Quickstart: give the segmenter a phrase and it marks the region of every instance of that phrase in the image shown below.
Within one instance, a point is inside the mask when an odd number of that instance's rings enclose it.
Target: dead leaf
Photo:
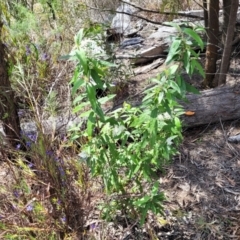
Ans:
[[[187,116],[191,116],[195,115],[195,112],[193,111],[186,111],[185,114]]]

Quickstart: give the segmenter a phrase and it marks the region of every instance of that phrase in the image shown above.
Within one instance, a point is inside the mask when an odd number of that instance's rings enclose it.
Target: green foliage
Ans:
[[[200,65],[197,61],[198,54],[192,49],[197,45],[202,48],[203,44],[197,33],[189,29],[182,29],[178,27],[180,35],[174,39],[166,63],[169,67],[152,80],[155,85],[146,91],[141,107],[137,108],[125,103],[122,107],[106,115],[102,107],[104,103],[112,99],[112,95],[100,99],[96,99],[96,89],[102,89],[106,82],[105,77],[114,65],[88,54],[85,49],[80,47],[87,31],[81,29],[75,39],[76,50],[70,54],[69,58],[77,62],[76,70],[72,79],[74,102],[74,112],[81,112],[80,116],[86,116],[86,130],[80,132],[74,128],[73,139],[87,137],[87,142],[81,146],[81,154],[85,154],[89,166],[94,177],[101,176],[104,186],[104,190],[109,196],[109,201],[101,207],[103,215],[109,219],[119,210],[128,217],[139,218],[143,225],[149,210],[156,214],[163,214],[163,205],[164,195],[161,191],[157,177],[163,166],[171,161],[172,156],[178,153],[177,148],[182,139],[181,130],[182,126],[180,117],[183,111],[177,100],[184,99],[187,91],[197,91],[184,81],[181,75],[183,69],[191,76],[196,69],[203,73]],[[91,107],[87,112],[85,106]]]

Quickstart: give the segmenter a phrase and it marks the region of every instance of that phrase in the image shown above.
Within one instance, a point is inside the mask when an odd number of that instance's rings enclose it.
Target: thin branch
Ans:
[[[127,2],[123,0],[119,0],[122,2],[140,10],[141,11],[152,13],[158,14],[169,15],[176,15],[184,17],[188,17],[195,18],[203,20],[205,18],[195,15],[189,15],[188,13],[176,12],[178,13],[170,12],[162,12],[158,10],[154,10],[143,8],[132,3]]]
[[[116,56],[116,59],[139,59],[137,58],[149,59],[164,58],[164,60],[167,56],[167,54],[160,54],[158,55],[143,56],[139,55],[124,55]],[[205,53],[201,53],[200,52],[199,57],[205,57],[206,55]]]
[[[166,56],[168,55],[161,54],[159,55],[143,56],[139,55],[135,56],[125,55],[116,56],[116,59],[136,59],[140,58],[147,59],[164,58],[168,57]]]
[[[187,13],[179,13],[167,12],[161,12],[159,11],[142,8],[133,4],[127,3],[128,4],[142,11],[148,12],[156,14],[171,15],[177,15],[179,16],[191,18],[195,18],[203,20],[205,18],[198,16],[194,15],[190,15]],[[123,14],[138,18],[154,24],[166,26],[170,26],[169,25],[162,23],[164,22],[154,21],[149,19],[138,15],[129,13],[122,11],[117,11],[116,9],[115,13]],[[88,8],[93,10],[97,10],[99,11],[100,9],[92,6],[88,5],[86,5]],[[108,12],[112,12],[112,10],[110,9],[101,9],[101,10],[101,11]],[[122,1],[123,2],[125,3],[126,2]]]
[[[154,24],[167,26],[170,26],[163,23],[164,22],[153,21],[141,16],[129,13],[122,11],[117,11],[117,10],[113,12],[127,15],[134,17],[137,17],[138,18]],[[86,5],[89,9],[96,10],[100,10],[99,8],[94,7],[87,5]],[[110,9],[100,9],[102,10],[100,11],[108,12],[112,12],[112,10]]]
[[[200,8],[205,9],[204,6],[197,2],[198,1],[193,0],[193,2],[199,6]]]

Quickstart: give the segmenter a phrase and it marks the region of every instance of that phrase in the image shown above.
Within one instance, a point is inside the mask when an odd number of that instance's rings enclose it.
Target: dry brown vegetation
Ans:
[[[202,240],[209,239],[240,239],[240,191],[240,150],[239,146],[227,142],[227,135],[240,133],[239,119],[231,122],[221,123],[185,130],[183,143],[179,149],[179,153],[173,160],[171,165],[166,167],[164,173],[159,173],[162,191],[166,193],[167,199],[164,203],[165,211],[165,216],[154,216],[150,214],[147,223],[141,228],[137,222],[120,214],[109,223],[100,218],[101,212],[96,206],[102,201],[107,201],[99,179],[92,179],[89,174],[89,170],[84,164],[78,165],[79,157],[79,143],[70,142],[68,134],[63,136],[55,132],[40,139],[43,145],[38,145],[33,141],[33,152],[21,152],[15,149],[7,149],[5,145],[0,146],[1,169],[0,174],[0,239],[92,239],[102,240],[123,239],[167,239],[171,240],[178,239]],[[50,56],[47,62],[41,60],[35,65],[30,64],[24,66],[28,75],[24,76],[26,85],[19,86],[13,77],[13,85],[24,107],[29,107],[29,102],[34,101],[30,108],[23,110],[22,122],[33,120],[41,120],[52,114],[66,114],[70,104],[70,91],[68,83],[72,76],[74,65],[58,61],[58,57],[67,53],[72,49],[74,35],[82,25],[88,26],[88,20],[97,21],[106,17],[106,13],[89,11],[82,14],[80,4],[77,9],[72,5],[66,3],[63,14],[58,16],[61,21],[56,23],[54,31],[49,24],[49,20],[42,10],[36,9],[35,14],[39,14],[40,31],[28,33],[29,39],[41,42],[43,37],[42,53],[47,52]],[[114,10],[119,5],[119,1],[101,0],[91,0],[86,3],[100,9],[105,8]],[[44,145],[44,151],[48,151],[47,161],[58,162],[52,172],[59,170],[59,174],[51,175],[42,165],[44,158],[41,151]],[[135,3],[149,9],[158,9],[163,1],[153,0],[136,0]],[[54,90],[58,93],[54,103],[61,104],[55,109],[47,109],[52,106],[45,103],[43,110],[41,103],[43,99],[47,99]],[[18,41],[20,52],[15,45],[13,50],[22,64],[25,48],[26,37]],[[184,10],[199,7],[195,1],[186,1],[179,1],[179,9]],[[67,187],[63,187],[54,177],[59,178],[61,168],[66,170]],[[140,85],[146,80],[147,74],[138,79]],[[32,167],[32,161],[37,165]],[[15,158],[14,163],[10,157]],[[34,206],[35,211],[30,210]],[[133,91],[130,86],[128,90]],[[153,74],[157,73],[156,69]]]

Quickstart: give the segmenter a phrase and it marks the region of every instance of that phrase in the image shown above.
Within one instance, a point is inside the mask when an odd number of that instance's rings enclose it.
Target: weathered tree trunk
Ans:
[[[191,111],[195,114],[191,116],[184,115],[182,116],[185,126],[192,127],[212,123],[219,122],[219,120],[231,120],[240,118],[240,84],[231,87],[227,86],[224,86],[202,91],[200,94],[188,94],[187,98],[190,102],[180,102],[183,106],[185,111]],[[75,117],[70,117],[62,118],[60,117],[52,118],[43,122],[43,126],[45,134],[50,134],[57,129],[62,132],[66,132],[66,129],[71,127],[74,125],[86,120],[80,117]],[[27,132],[37,132],[37,123],[32,122],[22,124],[22,129]],[[141,99],[145,96],[140,94],[141,95],[136,95],[137,99],[136,102],[133,98],[130,102],[132,106],[141,106]],[[123,104],[120,104],[113,108],[114,110]]]
[[[200,95],[190,94],[187,97],[190,103],[181,103],[184,107],[185,111],[192,111],[196,113],[191,116],[183,116],[183,120],[186,125],[191,127],[206,124],[212,123],[219,122],[219,120],[231,120],[235,119],[240,118],[240,85],[238,85],[233,87],[225,86],[207,90],[202,91]]]
[[[182,116],[183,121],[185,126],[192,127],[207,124],[219,122],[219,121],[232,120],[240,118],[240,83],[239,85],[228,87],[230,86],[224,86],[202,91],[200,94],[188,94],[187,96],[188,102],[181,102],[185,111],[191,111],[195,114],[189,117],[187,114]],[[66,133],[67,129],[68,129],[81,122],[86,121],[86,118],[71,116],[66,117],[60,117],[52,118],[45,120],[42,124],[45,134],[51,134],[57,130],[57,132]],[[23,123],[22,126],[23,131],[27,133],[37,133],[38,129],[36,122],[29,122],[27,123]],[[145,96],[140,94],[141,95],[136,95],[137,99],[136,102],[133,98],[130,102],[132,106],[141,106],[141,99]],[[119,104],[111,110],[114,110],[123,104]],[[1,131],[1,125],[0,128]]]
[[[208,28],[208,11],[207,0],[203,0],[203,4],[204,18],[204,23],[206,32],[207,34]]]
[[[229,19],[231,8],[231,0],[223,0],[223,18],[222,35],[222,43],[224,46],[226,38],[228,29]],[[238,10],[238,7],[237,8]],[[235,23],[234,24],[235,26]]]
[[[226,75],[229,69],[231,53],[232,53],[232,45],[235,29],[235,25],[237,17],[237,15],[239,0],[232,0],[231,6],[230,15],[228,18],[228,22],[227,33],[224,44],[224,48],[223,55],[221,61],[221,65],[218,77],[218,86],[226,83]],[[230,0],[226,1],[224,2],[230,2],[228,1]],[[224,25],[226,25],[225,22]]]
[[[208,34],[208,40],[206,52],[206,61],[205,68],[206,76],[204,80],[204,83],[205,87],[214,87],[214,83],[213,82],[215,75],[217,68],[216,70],[216,65],[218,54],[218,45],[219,41],[218,37],[219,33],[219,0],[210,0],[209,2],[208,15],[208,26],[209,28],[207,32]]]
[[[1,35],[0,37],[0,119],[3,123],[4,133],[5,131],[6,137],[7,139],[12,146],[16,146],[16,145],[19,141],[18,142],[20,135],[20,126],[19,119],[16,106],[14,102],[14,94],[11,88],[11,87],[8,75],[8,69],[5,50],[5,47],[1,40]],[[0,23],[0,35],[1,33],[1,21]]]

